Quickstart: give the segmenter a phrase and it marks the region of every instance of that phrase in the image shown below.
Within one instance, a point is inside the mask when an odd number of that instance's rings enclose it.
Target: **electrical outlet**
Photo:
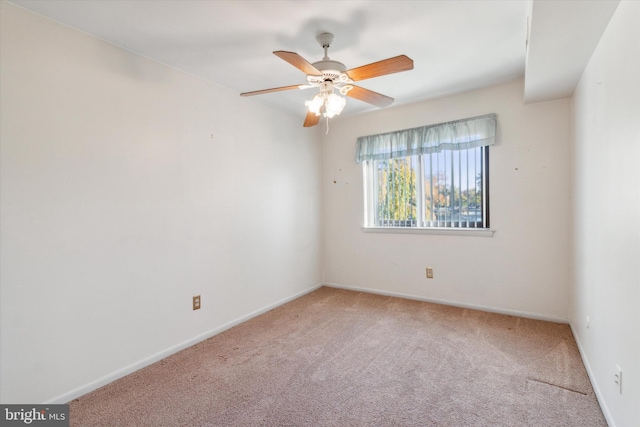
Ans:
[[[614,377],[614,383],[616,384],[619,394],[622,394],[622,372],[620,367],[616,365],[616,369]]]
[[[193,310],[197,310],[201,308],[201,299],[200,295],[193,297]]]
[[[433,268],[431,267],[427,267],[426,270],[426,278],[431,279],[433,279]]]

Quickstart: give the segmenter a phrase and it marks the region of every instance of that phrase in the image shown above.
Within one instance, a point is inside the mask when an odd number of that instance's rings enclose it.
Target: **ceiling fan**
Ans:
[[[413,61],[405,55],[401,55],[359,67],[347,70],[343,63],[329,59],[327,51],[334,38],[332,33],[322,33],[315,37],[324,49],[324,58],[320,61],[310,63],[295,52],[279,51],[272,52],[277,56],[286,61],[303,72],[307,75],[307,84],[293,85],[242,93],[241,96],[250,96],[274,92],[298,89],[319,88],[319,93],[311,100],[305,103],[308,109],[304,124],[304,128],[318,125],[321,114],[327,118],[340,114],[347,100],[335,92],[382,108],[388,106],[393,103],[394,99],[376,92],[352,84],[358,81],[413,69]]]

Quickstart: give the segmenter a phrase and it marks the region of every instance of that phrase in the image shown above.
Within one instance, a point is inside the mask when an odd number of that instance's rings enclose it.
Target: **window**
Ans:
[[[489,228],[489,187],[488,182],[489,146],[495,142],[495,114],[480,117],[385,134],[358,138],[358,149],[355,159],[363,164],[365,191],[365,227],[472,229]]]
[[[482,228],[488,227],[488,147],[478,147],[461,150],[444,150],[440,152],[385,160],[373,160],[363,162],[366,189],[365,225],[379,227],[415,227]]]

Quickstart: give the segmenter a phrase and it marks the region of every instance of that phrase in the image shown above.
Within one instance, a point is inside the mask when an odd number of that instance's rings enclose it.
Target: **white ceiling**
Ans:
[[[231,0],[11,0],[15,4],[140,54],[238,92],[305,83],[305,74],[271,53],[276,50],[295,51],[310,62],[321,60],[324,53],[314,37],[321,32],[331,32],[336,36],[328,55],[352,68],[402,54],[414,59],[414,70],[363,81],[358,85],[395,98],[395,106],[502,83],[524,75],[537,83],[527,86],[528,98],[538,101],[570,95],[591,53],[619,0],[589,1],[535,0],[527,59],[527,18],[531,7],[530,0],[412,1],[392,0],[308,1]],[[258,96],[263,101],[304,116],[304,100],[310,98],[311,90],[278,92]],[[574,70],[571,79],[546,56],[549,48],[566,59],[562,49],[573,49],[576,41],[585,39],[577,33],[567,37],[567,31],[578,32],[589,30],[590,35],[580,55],[562,66]],[[352,115],[377,108],[350,98],[342,115]],[[583,14],[590,4],[609,5],[589,14]],[[562,16],[570,17],[576,28],[566,29]],[[552,42],[559,37],[568,41],[562,47]],[[576,3],[583,3],[577,16],[572,11]],[[592,24],[581,26],[585,18]]]

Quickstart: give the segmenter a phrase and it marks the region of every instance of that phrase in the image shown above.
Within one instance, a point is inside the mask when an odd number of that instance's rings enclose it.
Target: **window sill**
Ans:
[[[495,230],[489,229],[470,229],[438,228],[416,227],[361,227],[362,231],[366,233],[384,233],[407,234],[417,234],[440,235],[470,236],[485,237],[492,237]]]

